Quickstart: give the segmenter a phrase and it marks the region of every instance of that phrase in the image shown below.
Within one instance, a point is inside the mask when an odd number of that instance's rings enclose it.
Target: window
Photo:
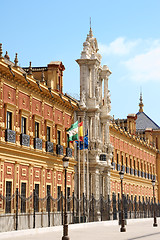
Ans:
[[[11,213],[11,203],[10,199],[11,197],[12,183],[11,181],[6,181],[6,211],[4,212],[9,213]]]
[[[67,147],[69,148],[70,147],[69,138],[69,134],[67,134]]]
[[[35,199],[35,211],[38,212],[39,212],[39,184],[35,184],[35,196],[36,194]]]
[[[25,213],[26,211],[26,199],[25,201],[26,195],[26,183],[21,183],[21,213]]]
[[[21,133],[26,134],[26,119],[27,118],[23,117],[21,119]]]
[[[8,111],[7,112],[7,120],[6,125],[7,129],[13,130],[12,129],[12,113]]]
[[[61,186],[58,186],[57,189],[57,198],[59,199],[61,195]],[[57,206],[57,211],[60,211],[60,205],[61,201],[59,200],[58,199]]]
[[[61,133],[58,129],[57,131],[57,144],[60,145],[61,145]]]
[[[128,158],[126,156],[126,167],[128,167]]]
[[[130,159],[130,168],[132,168],[132,159]]]
[[[122,162],[121,163],[123,167],[123,155],[121,159]]]
[[[47,134],[46,138],[48,138],[46,140],[50,142],[50,137],[51,133],[50,135],[51,131],[51,129],[48,125],[47,127]]]
[[[58,76],[58,77],[57,90],[60,91],[60,76]]]
[[[39,123],[37,122],[35,122],[35,138],[39,138]]]
[[[70,195],[70,187],[67,187],[67,199],[69,199]],[[67,211],[70,211],[70,202],[68,200],[67,205]]]
[[[47,198],[47,202],[46,211],[48,212],[50,209],[50,198]],[[47,185],[47,197],[49,195],[51,190],[51,186],[49,185]]]

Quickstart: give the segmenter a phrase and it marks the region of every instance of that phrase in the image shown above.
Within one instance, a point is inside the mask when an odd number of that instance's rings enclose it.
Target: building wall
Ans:
[[[151,200],[153,196],[153,189],[151,181],[154,176],[157,180],[157,170],[156,166],[157,156],[157,150],[153,147],[128,132],[114,124],[111,124],[110,129],[110,140],[114,147],[112,163],[113,168],[111,172],[111,192],[116,194],[121,193],[119,173],[123,164],[123,169],[125,173],[123,182],[124,184],[124,194],[134,198],[135,196],[142,201],[143,199],[146,200],[146,198]],[[158,201],[158,183],[156,180],[155,195]],[[131,168],[133,169],[133,173],[131,173]],[[129,171],[127,173],[127,166]]]
[[[46,186],[51,185],[51,194],[53,198],[57,198],[57,186],[61,186],[61,190],[64,191],[64,174],[62,158],[66,155],[67,141],[67,135],[66,130],[70,127],[73,122],[73,113],[77,108],[77,104],[62,94],[62,79],[61,82],[61,90],[60,94],[56,89],[51,89],[52,95],[44,83],[40,84],[40,89],[34,78],[34,73],[27,76],[29,85],[23,75],[24,71],[20,68],[15,67],[14,64],[9,61],[12,67],[13,76],[8,67],[8,60],[0,57],[0,192],[2,195],[6,195],[6,181],[12,181],[12,195],[18,187],[20,194],[21,192],[21,183],[26,182],[26,197],[30,196],[35,188],[35,184],[39,184],[39,197],[43,198],[47,194]],[[67,185],[70,189],[71,195],[74,190],[74,167],[75,163],[73,154],[72,155],[69,160],[69,167],[67,170]],[[12,130],[16,133],[15,142],[6,141],[5,135],[6,131],[7,111],[12,112]],[[21,144],[21,121],[22,117],[26,117],[26,134],[30,137],[29,146],[25,146]],[[35,121],[39,123],[39,137],[42,141],[42,149],[34,148],[35,128]],[[52,142],[54,147],[52,153],[47,152],[46,147],[47,126],[49,126],[51,131],[50,138],[51,136],[50,142]],[[63,146],[63,153],[60,155],[56,153],[57,138],[57,130],[61,131],[61,146]],[[2,214],[5,210],[4,201],[0,200],[0,211]],[[70,147],[73,152],[74,148],[73,144],[70,143]],[[30,211],[34,207],[30,204]],[[12,212],[14,212],[14,206],[12,206]]]

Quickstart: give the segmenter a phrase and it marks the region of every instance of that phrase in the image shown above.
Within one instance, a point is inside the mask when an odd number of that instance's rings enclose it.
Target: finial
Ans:
[[[2,48],[2,43],[0,43],[0,59],[2,59],[3,58],[2,53],[3,53]]]
[[[44,70],[42,70],[41,79],[42,82],[46,81],[45,80]]]
[[[89,37],[92,38],[93,36],[93,35],[91,27],[91,16],[90,18],[90,26]]]
[[[32,69],[31,62],[30,60],[29,70],[28,74],[31,75],[32,75]]]
[[[9,60],[10,60],[10,58],[7,51],[6,52],[6,53],[4,57]]]
[[[120,129],[120,119],[118,118],[117,124]]]
[[[112,123],[115,124],[114,114],[113,116]]]
[[[15,65],[13,66],[17,67],[18,65],[18,57],[17,56],[18,54],[16,52],[15,56],[15,60],[14,58]]]
[[[140,96],[140,101],[139,105],[140,109],[139,107],[139,112],[143,112],[143,105],[144,107],[143,102],[142,95],[142,91],[141,89]]]

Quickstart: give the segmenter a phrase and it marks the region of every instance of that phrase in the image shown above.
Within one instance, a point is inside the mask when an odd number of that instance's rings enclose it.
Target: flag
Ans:
[[[76,141],[77,145],[78,150],[79,148],[79,144],[80,146],[80,150],[82,150],[84,146],[84,149],[88,149],[88,131],[87,129],[87,133],[84,137],[84,143],[80,141],[80,145],[78,141]]]
[[[78,121],[75,122],[75,123],[71,125],[71,126],[67,131],[69,135],[69,140],[68,138],[69,143],[71,141],[79,140],[78,137]]]
[[[83,141],[83,122],[81,122],[78,124],[79,130],[79,141]]]

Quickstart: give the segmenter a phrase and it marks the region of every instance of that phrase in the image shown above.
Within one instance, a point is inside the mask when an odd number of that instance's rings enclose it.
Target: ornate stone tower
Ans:
[[[81,150],[78,170],[80,179],[79,190],[82,194],[83,192],[89,196],[93,193],[96,199],[98,199],[101,193],[105,197],[110,194],[110,175],[112,152],[113,148],[110,142],[109,131],[109,123],[111,118],[110,113],[111,107],[110,94],[108,88],[108,77],[110,76],[111,72],[106,65],[101,66],[101,56],[98,52],[98,47],[97,40],[93,36],[91,26],[85,42],[83,44],[83,49],[81,53],[81,58],[75,61],[80,65],[80,109],[77,113],[78,120],[84,122],[84,133],[88,131],[89,149],[84,151]]]

